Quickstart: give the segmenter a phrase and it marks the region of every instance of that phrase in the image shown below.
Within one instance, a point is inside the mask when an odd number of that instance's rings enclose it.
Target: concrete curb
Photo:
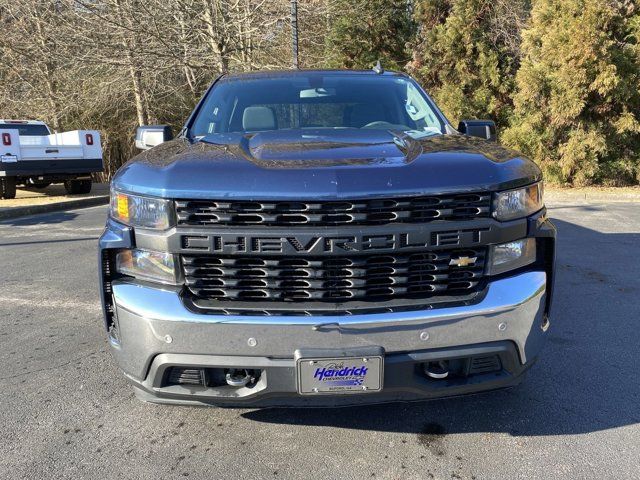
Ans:
[[[623,188],[618,190],[612,189],[553,189],[545,188],[544,196],[547,203],[553,202],[564,203],[571,202],[591,204],[596,203],[636,203],[640,202],[640,189],[636,188]]]
[[[5,209],[0,208],[0,220],[4,220],[17,218],[25,216],[52,212],[89,207],[108,204],[109,200],[109,195],[101,196],[58,202],[48,204],[14,207],[9,207]]]

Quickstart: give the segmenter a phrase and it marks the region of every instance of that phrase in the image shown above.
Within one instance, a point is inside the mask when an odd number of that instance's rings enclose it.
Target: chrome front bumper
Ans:
[[[492,282],[481,301],[473,305],[406,312],[324,317],[294,316],[244,316],[196,314],[185,308],[178,292],[131,283],[113,282],[113,297],[118,328],[118,340],[111,340],[114,355],[128,378],[143,387],[150,388],[157,383],[153,377],[158,362],[176,355],[190,358],[229,357],[228,364],[233,366],[233,357],[252,358],[258,363],[278,362],[291,363],[297,350],[310,349],[349,349],[382,346],[386,355],[500,342],[513,343],[519,365],[525,366],[531,363],[539,352],[548,324],[545,311],[547,280],[545,272],[531,271]]]

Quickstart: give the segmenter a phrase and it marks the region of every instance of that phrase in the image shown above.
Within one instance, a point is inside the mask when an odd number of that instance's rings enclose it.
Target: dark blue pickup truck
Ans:
[[[214,82],[175,139],[167,126],[140,127],[136,145],[145,150],[122,167],[112,182],[110,215],[100,242],[101,287],[106,331],[115,357],[140,399],[161,403],[260,406],[327,406],[428,399],[514,386],[536,359],[548,330],[554,272],[555,230],[545,213],[541,170],[531,161],[498,145],[493,121],[467,120],[454,128],[420,86],[405,74],[377,71],[302,71],[262,72],[222,76]]]

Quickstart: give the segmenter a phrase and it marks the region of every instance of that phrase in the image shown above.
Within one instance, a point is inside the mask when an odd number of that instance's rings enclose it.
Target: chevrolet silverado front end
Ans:
[[[244,406],[325,406],[427,399],[498,389],[516,384],[538,356],[548,327],[554,271],[555,229],[545,215],[541,172],[535,164],[490,140],[494,132],[491,122],[467,122],[460,128],[487,136],[481,139],[457,132],[413,79],[398,73],[327,71],[297,71],[228,75],[217,80],[200,102],[179,136],[140,154],[122,167],[112,182],[111,205],[106,228],[100,240],[101,288],[106,328],[114,356],[141,399],[163,403]],[[140,132],[141,146],[162,143],[164,128],[151,128]]]

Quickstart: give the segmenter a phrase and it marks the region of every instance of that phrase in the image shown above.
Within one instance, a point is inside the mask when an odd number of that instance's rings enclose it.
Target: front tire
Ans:
[[[92,186],[92,180],[66,180],[64,183],[65,189],[68,194],[85,194],[90,193]]]
[[[7,199],[14,199],[16,196],[16,181],[15,177],[5,177],[1,179],[2,186],[1,190],[2,198]]]

